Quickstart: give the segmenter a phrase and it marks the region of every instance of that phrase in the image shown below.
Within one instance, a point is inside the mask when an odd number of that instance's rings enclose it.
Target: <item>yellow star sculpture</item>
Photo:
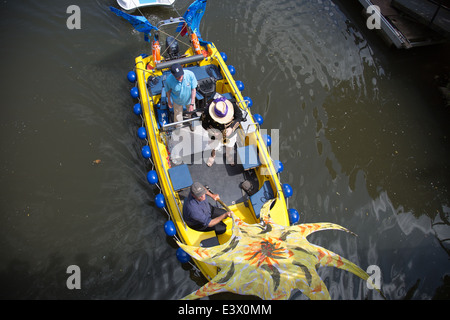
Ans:
[[[352,233],[341,226],[330,223],[318,223],[289,226],[282,226],[274,224],[269,213],[271,200],[264,205],[261,211],[261,224],[247,224],[233,214],[232,236],[226,243],[213,247],[207,248],[188,246],[178,242],[179,246],[193,258],[218,267],[219,271],[215,277],[201,288],[182,299],[195,299],[226,291],[242,295],[254,295],[264,299],[289,299],[292,290],[298,289],[311,299],[330,299],[327,288],[315,270],[319,266],[331,266],[351,272],[364,280],[370,278],[367,273],[350,261],[326,249],[308,242],[306,237],[315,231],[335,229]]]

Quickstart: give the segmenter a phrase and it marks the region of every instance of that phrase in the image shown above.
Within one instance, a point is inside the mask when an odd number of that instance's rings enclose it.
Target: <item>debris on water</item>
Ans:
[[[92,165],[98,165],[103,161],[101,159],[97,159],[92,161]]]

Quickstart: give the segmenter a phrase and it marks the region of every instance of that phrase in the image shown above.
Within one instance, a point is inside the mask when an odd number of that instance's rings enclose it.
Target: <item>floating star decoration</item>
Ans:
[[[247,224],[233,214],[232,236],[226,243],[213,247],[207,248],[188,246],[178,242],[179,246],[195,259],[218,267],[218,274],[201,288],[183,298],[186,299],[195,299],[226,291],[243,295],[254,295],[264,299],[289,299],[292,290],[297,289],[311,299],[330,299],[328,290],[316,271],[318,266],[331,266],[351,272],[364,280],[370,278],[367,273],[350,261],[326,249],[308,242],[306,237],[316,231],[335,229],[352,233],[345,228],[332,223],[318,223],[289,226],[281,226],[274,223],[270,217],[270,201],[265,204],[261,211],[261,224]]]

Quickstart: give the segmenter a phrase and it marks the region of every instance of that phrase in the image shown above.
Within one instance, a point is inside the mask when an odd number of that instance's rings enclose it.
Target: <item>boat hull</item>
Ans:
[[[152,6],[171,6],[176,1],[174,0],[116,0],[119,5],[119,6],[126,10],[133,10],[137,8]]]
[[[205,69],[207,75],[213,74],[217,78],[215,84],[216,93],[230,97],[242,110],[247,115],[237,131],[238,136],[235,150],[246,150],[250,145],[257,149],[258,166],[245,170],[241,159],[237,159],[236,166],[231,166],[217,157],[214,165],[210,168],[205,165],[208,153],[204,149],[210,142],[205,131],[198,120],[192,121],[195,126],[193,131],[187,126],[177,130],[182,139],[176,140],[173,128],[165,127],[168,123],[161,118],[161,108],[164,98],[163,85],[155,84],[166,77],[170,63],[166,63],[165,68],[159,68],[160,64],[155,62],[152,56],[141,55],[135,59],[137,83],[148,145],[151,150],[153,166],[158,176],[158,184],[166,202],[164,208],[168,213],[176,228],[177,236],[182,243],[192,246],[211,246],[206,243],[223,244],[231,238],[231,218],[223,220],[227,226],[227,232],[218,236],[213,231],[202,232],[191,229],[184,221],[182,214],[183,202],[189,192],[188,186],[178,191],[174,186],[176,177],[170,175],[175,167],[185,164],[192,181],[204,182],[209,177],[209,185],[214,193],[218,193],[229,208],[243,221],[250,224],[259,223],[259,211],[263,204],[271,199],[276,199],[270,211],[271,217],[275,223],[286,226],[290,224],[285,198],[282,187],[257,123],[241,93],[222,56],[213,43],[202,42],[203,57],[191,59],[196,61],[184,65],[185,68],[195,70],[197,78],[201,78]],[[217,267],[194,261],[205,277],[211,280],[217,273]],[[253,179],[257,193],[251,196],[240,190],[240,183],[250,177]],[[185,57],[196,57],[192,48],[183,53]],[[185,141],[189,142],[190,148],[182,145]],[[175,157],[177,149],[182,151]],[[205,79],[198,79],[200,83]]]

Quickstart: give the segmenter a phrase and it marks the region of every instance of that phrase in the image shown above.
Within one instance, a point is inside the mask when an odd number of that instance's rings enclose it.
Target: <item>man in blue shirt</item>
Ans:
[[[188,111],[193,111],[195,102],[197,82],[194,73],[188,70],[183,70],[183,67],[179,64],[175,64],[171,66],[171,74],[167,78],[164,84],[168,99],[168,104],[169,108],[174,110],[174,121],[178,122],[183,120],[183,106],[186,106]]]
[[[216,201],[220,198],[218,194],[212,194],[202,185],[198,182],[194,182],[191,187],[191,191],[188,197],[185,199],[183,209],[183,216],[186,223],[192,229],[199,231],[215,231],[217,235],[222,234],[226,231],[226,225],[222,220],[231,216],[231,212],[226,212],[226,210],[212,206],[206,199],[206,194]]]

